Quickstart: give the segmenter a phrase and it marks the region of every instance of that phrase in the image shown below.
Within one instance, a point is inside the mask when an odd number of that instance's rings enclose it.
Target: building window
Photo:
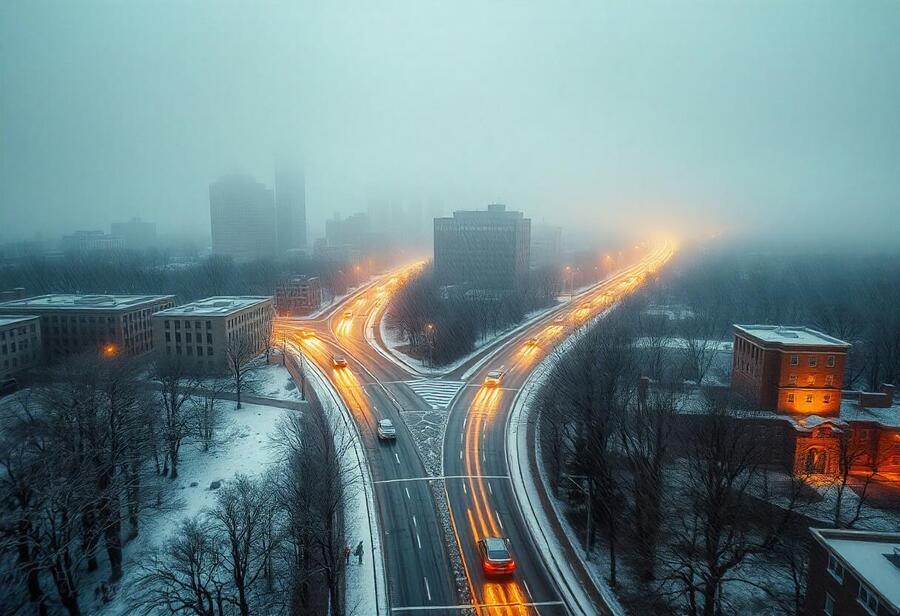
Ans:
[[[165,334],[165,340],[166,342],[170,342],[170,332],[166,331]]]
[[[207,330],[211,329],[211,321],[207,320],[206,323],[206,328]]]
[[[828,571],[836,581],[843,583],[844,575],[844,567],[836,558],[833,554],[829,553],[827,568]]]
[[[175,323],[175,328],[176,330],[180,330],[181,326],[181,322],[178,320],[176,320]]]
[[[813,396],[812,394],[808,394],[805,399],[805,400],[807,404],[811,404],[813,401]]]
[[[835,603],[834,599],[831,594],[826,593],[825,598],[824,608],[824,612],[825,616],[834,616],[834,611]]]
[[[789,385],[796,385],[797,381],[797,375],[795,374],[791,374],[788,379]]]
[[[809,386],[814,386],[815,384],[815,375],[808,375],[806,379],[806,385]]]
[[[830,354],[827,358],[826,363],[827,367],[835,367],[835,356]]]
[[[795,398],[794,394],[790,393],[791,394],[787,394],[787,402],[791,404],[794,403],[795,399]]]
[[[877,614],[879,606],[878,598],[871,589],[861,582],[859,586],[858,596],[858,600],[869,613],[873,614]]]
[[[207,344],[212,344],[212,335],[209,333],[207,333],[206,336],[206,340]]]
[[[799,355],[793,354],[790,358],[790,365],[793,366],[798,366],[799,364]]]
[[[831,401],[831,395],[829,394],[825,394],[823,398],[823,402],[828,405]]]
[[[191,323],[189,320],[185,320],[185,327],[186,329],[190,329],[191,327]]]
[[[808,359],[808,363],[809,367],[817,367],[818,360],[817,356],[813,355],[810,355]]]
[[[825,378],[825,385],[828,386],[832,386],[834,381],[834,376],[832,375],[826,375]]]

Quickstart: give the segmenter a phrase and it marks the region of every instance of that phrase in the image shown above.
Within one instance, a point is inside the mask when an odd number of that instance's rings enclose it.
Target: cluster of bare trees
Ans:
[[[424,269],[408,282],[394,297],[387,317],[389,326],[396,329],[408,343],[410,352],[415,355],[432,360],[435,364],[445,364],[470,352],[478,341],[483,340],[521,321],[526,313],[553,304],[560,291],[560,274],[554,268],[542,268],[531,271],[525,284],[517,291],[503,294],[482,290],[449,289],[442,292],[429,267]]]
[[[780,256],[776,254],[749,256],[736,251],[721,251],[685,258],[659,289],[660,298],[669,303],[680,303],[690,308],[695,317],[687,321],[712,335],[727,331],[731,323],[761,323],[811,326],[853,344],[845,378],[846,386],[875,389],[882,383],[900,383],[900,311],[895,310],[900,300],[900,260],[895,256],[854,256],[842,254],[794,255]]]
[[[143,511],[163,506],[165,486],[156,480],[161,477],[177,478],[181,447],[186,440],[195,440],[207,449],[215,440],[219,414],[221,386],[214,381],[204,383],[175,363],[158,360],[153,370],[155,385],[147,382],[140,361],[126,357],[99,357],[91,352],[70,358],[47,372],[38,384],[4,401],[0,420],[0,476],[5,506],[0,527],[3,568],[12,594],[39,613],[46,613],[50,605],[59,605],[71,614],[79,614],[83,600],[80,582],[85,573],[108,567],[108,581],[101,587],[104,594],[112,593],[123,574],[123,544],[138,535]]]
[[[685,613],[708,616],[751,609],[747,601],[774,604],[784,613],[797,613],[801,606],[805,544],[799,522],[809,494],[803,482],[779,474],[777,485],[773,485],[767,445],[745,426],[727,396],[692,399],[689,404],[703,406],[692,415],[685,415],[686,395],[678,387],[647,390],[640,386],[640,378],[658,358],[647,347],[655,326],[644,318],[645,301],[635,300],[623,304],[559,356],[538,401],[541,454],[554,492],[567,503],[572,522],[583,531],[587,553],[602,553],[611,586],[619,588],[624,603],[641,613]],[[785,543],[793,540],[796,544],[785,550]]]
[[[130,599],[133,609],[142,614],[193,614],[197,616],[225,616],[233,614],[344,614],[343,577],[347,562],[343,529],[343,517],[348,487],[342,476],[349,443],[333,438],[327,417],[317,408],[312,412],[288,416],[280,426],[276,440],[284,459],[278,467],[256,479],[240,475],[220,489],[215,506],[196,517],[183,522],[177,532],[144,563]]]

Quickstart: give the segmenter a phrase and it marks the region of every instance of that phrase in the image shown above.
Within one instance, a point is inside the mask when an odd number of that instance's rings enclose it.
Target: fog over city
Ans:
[[[575,235],[674,231],[684,237],[719,232],[807,240],[863,240],[866,248],[888,246],[900,224],[900,3],[823,2],[803,3],[418,2],[322,3],[152,2],[2,2],[0,14],[0,240],[9,241],[109,226],[109,222],[139,216],[156,222],[160,232],[195,236],[200,243],[209,241],[209,183],[226,172],[242,171],[271,186],[279,162],[304,166],[311,234],[320,233],[326,217],[365,210],[372,199],[420,202],[445,213],[498,201]]]

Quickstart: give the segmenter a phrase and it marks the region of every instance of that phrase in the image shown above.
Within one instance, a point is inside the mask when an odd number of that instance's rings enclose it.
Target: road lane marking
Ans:
[[[412,500],[411,499],[410,493],[408,487],[403,488],[405,489],[406,495],[408,500]]]
[[[488,489],[491,495],[492,497],[493,495],[492,486],[490,482],[487,482]]]
[[[466,487],[466,483],[464,481],[462,485],[464,493],[468,496],[468,492]]]
[[[438,481],[452,479],[499,479],[510,480],[509,475],[455,475],[433,476],[418,477],[381,480],[372,481],[373,484],[384,484],[404,482],[425,481]]]
[[[395,458],[398,465],[401,464],[399,457],[399,456],[396,452],[395,454]]]
[[[416,531],[416,536],[418,547],[421,551],[422,547],[422,546],[419,534]]]
[[[417,522],[416,517],[414,514],[412,517],[413,524],[417,527]]]
[[[466,604],[431,606],[424,605],[420,606],[414,606],[392,607],[391,611],[396,612],[436,611],[457,610],[469,610],[485,608],[518,607],[539,607],[560,606],[565,604],[561,601],[529,602],[499,603],[500,602],[488,603]]]
[[[461,460],[463,456],[463,452],[461,451],[460,450],[459,455],[460,460]]]
[[[433,600],[432,599],[429,583],[427,577],[423,577],[426,589],[427,596],[429,601]]]
[[[504,528],[498,512],[495,511],[495,516],[501,529],[503,529]]]
[[[523,579],[522,582],[525,588],[527,594],[530,598],[532,595],[532,594],[526,580]]]

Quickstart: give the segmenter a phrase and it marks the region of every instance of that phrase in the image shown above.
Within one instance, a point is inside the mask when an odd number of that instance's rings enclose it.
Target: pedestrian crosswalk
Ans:
[[[450,403],[457,393],[467,383],[460,381],[453,381],[430,379],[420,379],[412,381],[406,381],[405,383],[414,393],[425,401],[434,409],[443,409],[448,407]]]

